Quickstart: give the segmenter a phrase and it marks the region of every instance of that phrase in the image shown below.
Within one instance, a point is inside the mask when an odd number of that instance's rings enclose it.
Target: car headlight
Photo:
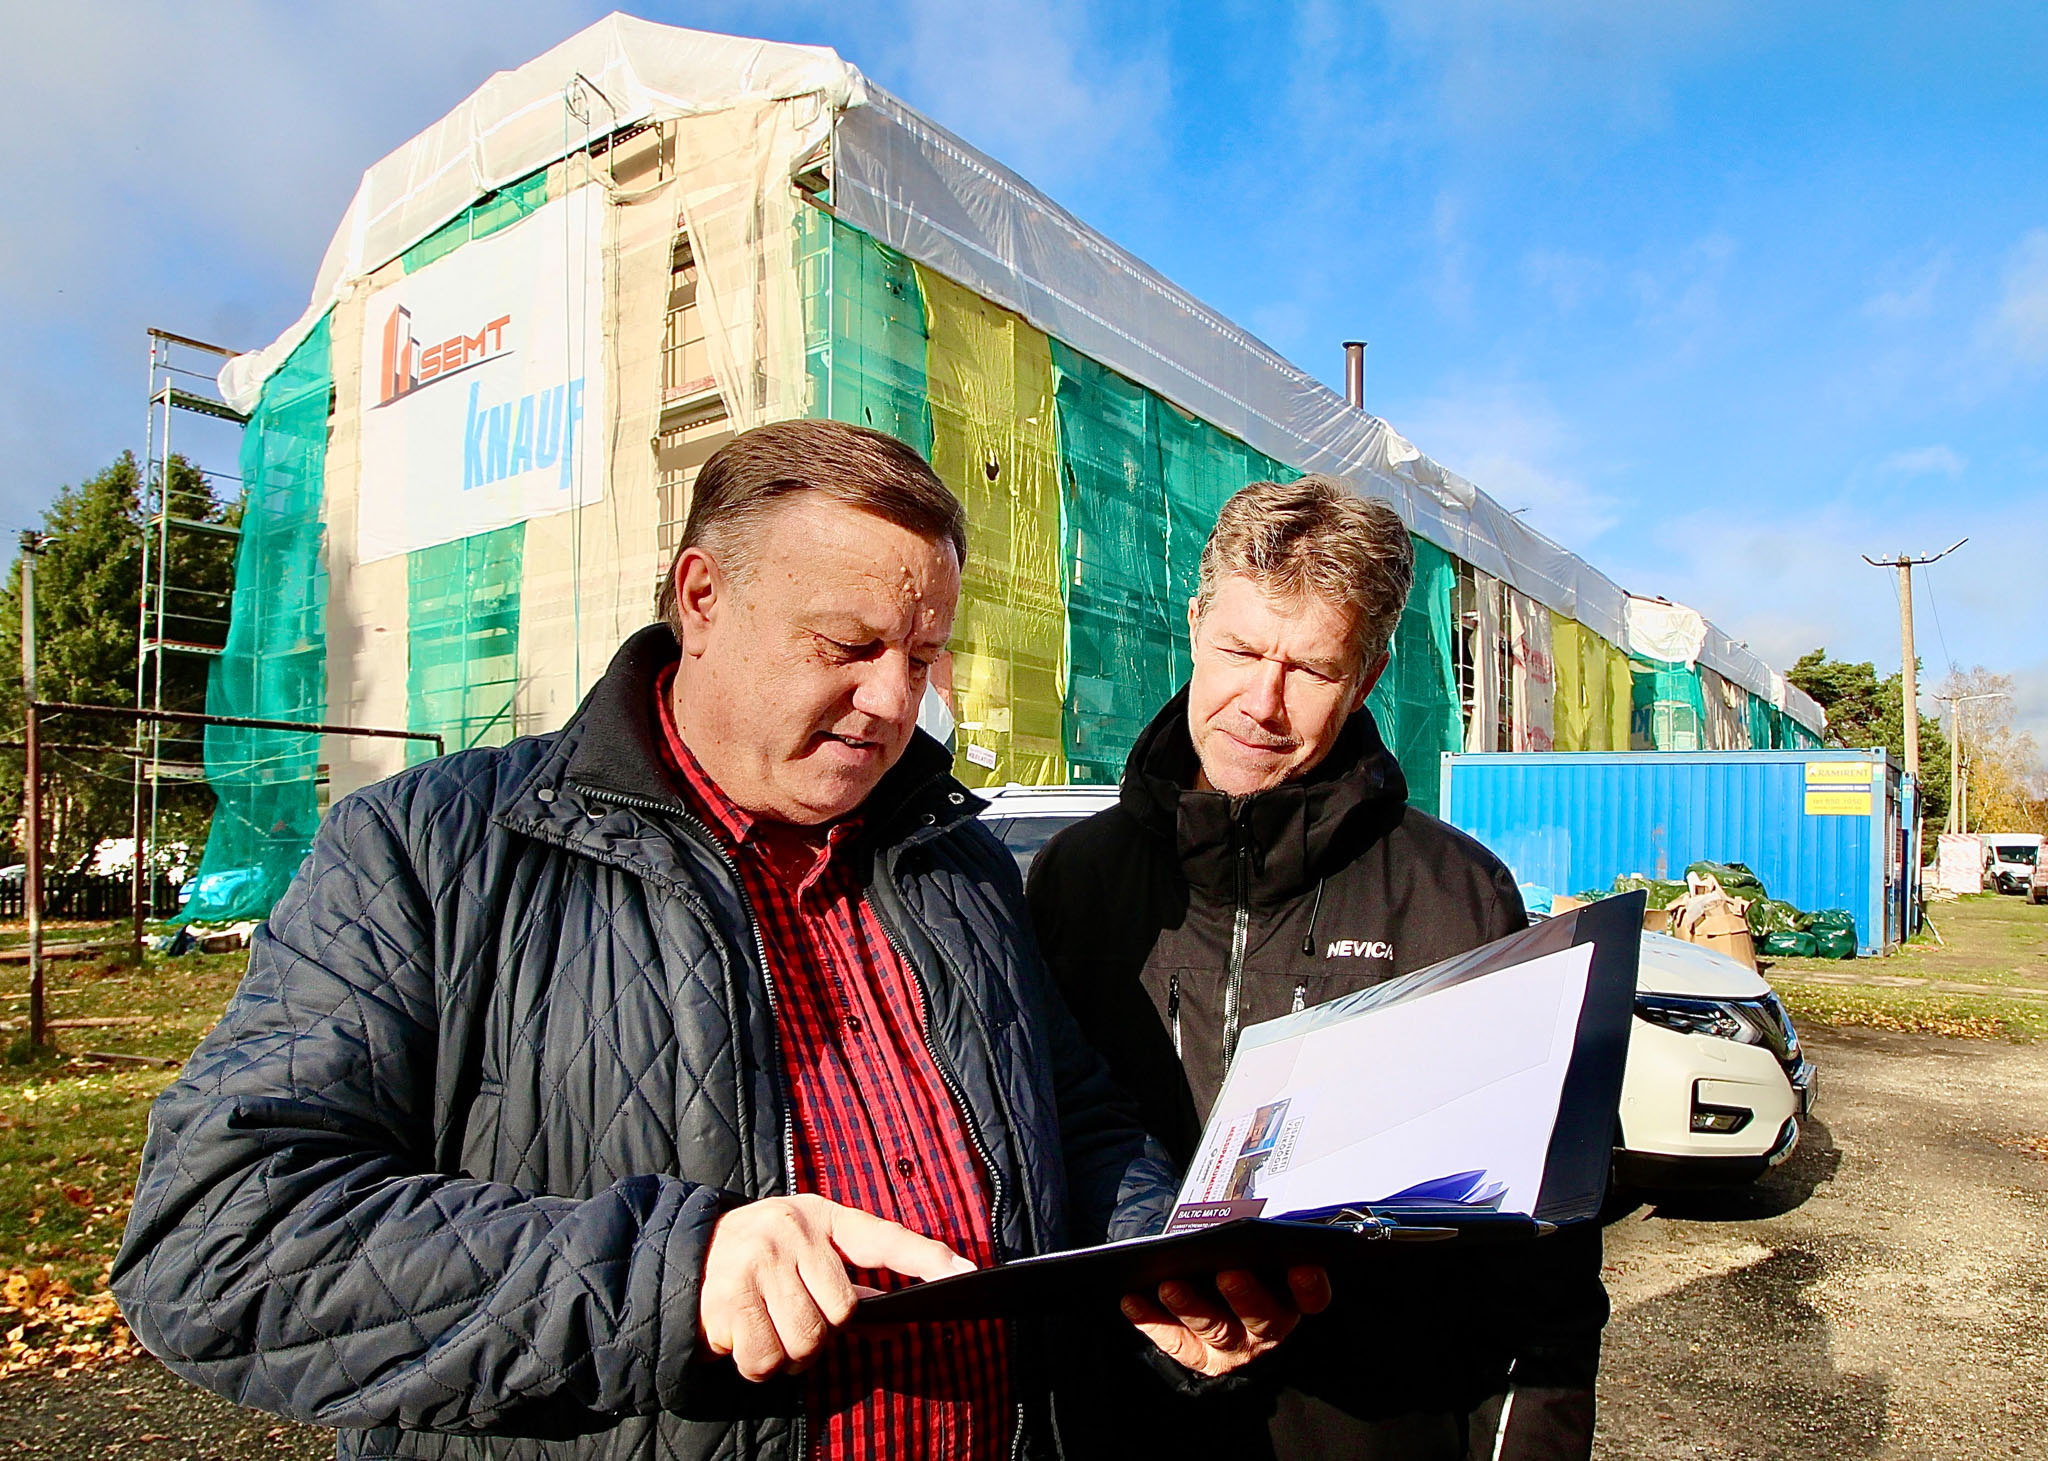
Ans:
[[[1635,1015],[1653,1024],[1684,1034],[1704,1035],[1759,1046],[1767,1043],[1765,1032],[1744,1005],[1728,1001],[1660,996],[1638,996],[1635,1003]]]

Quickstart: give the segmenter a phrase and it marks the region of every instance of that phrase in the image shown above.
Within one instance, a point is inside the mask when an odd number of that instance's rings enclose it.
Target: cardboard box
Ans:
[[[1757,966],[1753,937],[1744,916],[1745,904],[1721,894],[1703,893],[1681,900],[1670,907],[1671,931],[1677,936],[1713,949],[1755,970]]]
[[[1553,898],[1551,905],[1551,914],[1558,915],[1586,906],[1586,901],[1569,895],[1558,895]]]
[[[1672,931],[1670,912],[1668,908],[1646,907],[1643,919],[1643,929],[1648,932],[1668,934]]]

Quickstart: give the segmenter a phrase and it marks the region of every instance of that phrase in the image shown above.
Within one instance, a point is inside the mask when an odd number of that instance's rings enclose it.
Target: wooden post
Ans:
[[[42,924],[42,788],[40,772],[40,717],[37,705],[39,689],[36,667],[34,565],[42,544],[39,533],[27,530],[21,536],[22,670],[25,716],[25,763],[24,894],[30,964],[30,1042],[33,1049],[41,1050],[47,1042]]]

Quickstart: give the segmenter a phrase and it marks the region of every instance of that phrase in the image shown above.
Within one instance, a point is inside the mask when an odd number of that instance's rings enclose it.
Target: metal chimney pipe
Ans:
[[[1345,353],[1345,392],[1347,404],[1355,409],[1364,410],[1365,382],[1365,356],[1367,341],[1346,341],[1343,346]]]

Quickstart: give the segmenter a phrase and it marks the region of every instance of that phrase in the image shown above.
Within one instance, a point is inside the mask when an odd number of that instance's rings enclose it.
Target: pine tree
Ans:
[[[105,469],[74,487],[65,485],[43,517],[41,531],[49,537],[36,564],[37,652],[40,696],[43,700],[133,705],[143,534],[140,467],[132,453],[124,453]],[[101,840],[128,836],[132,821],[132,760],[119,751],[52,750],[44,754],[45,853],[53,870],[83,866]],[[223,638],[235,540],[225,535],[175,532],[168,582],[188,591],[172,595],[166,637],[217,643]],[[21,582],[18,557],[0,587],[0,722],[8,738],[19,739],[24,717],[20,677]],[[162,841],[201,840],[213,801],[203,784],[165,784],[161,798]],[[204,475],[179,456],[168,463],[180,515],[232,525],[240,506],[219,501]],[[44,737],[58,743],[123,747],[131,744],[132,726],[110,718],[63,715],[44,720]],[[207,660],[196,655],[168,655],[163,693],[165,708],[204,709]],[[0,773],[0,823],[18,861],[23,800],[21,752],[0,752],[8,774]]]

